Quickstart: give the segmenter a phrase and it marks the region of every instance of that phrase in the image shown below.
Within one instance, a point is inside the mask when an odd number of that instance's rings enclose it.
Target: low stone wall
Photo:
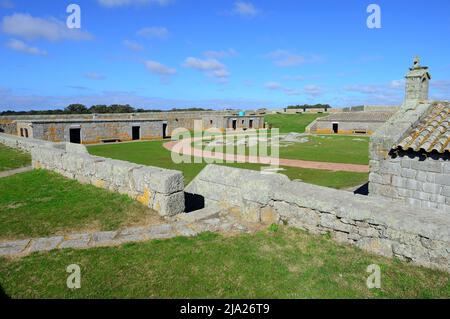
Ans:
[[[33,167],[37,169],[47,169],[58,173],[68,178],[75,179],[82,183],[90,184],[113,191],[126,194],[158,212],[163,216],[171,216],[184,212],[185,207],[184,196],[184,182],[182,172],[146,166],[89,155],[83,146],[66,143],[54,143],[0,134],[0,142],[8,146],[31,152]]]
[[[186,189],[186,192],[203,196],[206,204],[218,203],[225,206],[239,206],[243,217],[249,220],[266,223],[283,223],[315,233],[330,233],[336,241],[353,244],[365,250],[388,257],[397,257],[411,261],[419,265],[450,271],[450,216],[438,210],[408,207],[404,204],[386,199],[355,195],[350,192],[337,190],[288,180],[286,176],[278,174],[265,175],[259,172],[214,165],[209,165],[200,173]]]

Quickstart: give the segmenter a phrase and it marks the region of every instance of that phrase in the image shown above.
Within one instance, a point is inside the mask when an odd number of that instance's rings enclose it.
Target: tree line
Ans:
[[[94,105],[89,108],[82,104],[72,104],[63,109],[47,110],[14,111],[11,110],[0,112],[0,115],[6,116],[7,115],[48,115],[71,114],[94,114],[117,113],[132,113],[155,112],[164,112],[163,110],[153,109],[149,109],[135,108],[127,104],[123,105],[118,104],[108,105]],[[177,108],[173,108],[168,112],[193,111],[210,111],[213,109],[207,109],[192,107],[194,108],[189,108],[181,109]]]

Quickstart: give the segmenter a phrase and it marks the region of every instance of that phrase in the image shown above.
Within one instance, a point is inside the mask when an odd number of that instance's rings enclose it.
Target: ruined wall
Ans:
[[[172,216],[183,212],[185,207],[184,196],[184,185],[183,176],[181,172],[136,164],[89,155],[85,150],[84,146],[67,143],[56,144],[39,140],[23,138],[4,134],[0,134],[0,143],[31,152],[34,169],[47,169],[58,173],[68,178],[127,195],[160,213],[163,216]]]
[[[324,233],[329,232],[336,241],[355,245],[370,252],[390,257],[396,257],[414,262],[419,265],[450,271],[450,215],[437,210],[409,207],[400,202],[393,202],[387,199],[355,195],[351,192],[336,190],[289,180],[286,176],[278,174],[267,175],[259,172],[214,165],[208,165],[185,190],[189,193],[199,194],[204,197],[206,205],[217,203],[226,206],[240,206],[242,216],[250,220],[268,223],[283,223],[315,233]]]

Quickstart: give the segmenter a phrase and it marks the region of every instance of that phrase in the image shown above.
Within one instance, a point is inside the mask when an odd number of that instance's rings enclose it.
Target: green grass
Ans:
[[[121,160],[132,162],[140,164],[182,171],[184,176],[186,185],[207,165],[204,163],[198,164],[190,163],[175,164],[172,160],[171,153],[161,145],[168,141],[151,141],[147,142],[141,142],[113,144],[92,146],[88,147],[89,153],[99,156]],[[345,188],[360,185],[364,183],[368,180],[368,173],[337,172],[289,167],[281,167],[286,170],[279,172],[293,179],[300,179],[307,183],[336,188]],[[225,165],[238,168],[242,168],[254,170],[260,170],[261,165],[257,164],[244,163],[225,164]]]
[[[129,244],[120,247],[100,248],[85,250],[65,250],[34,254],[19,260],[0,259],[0,284],[5,294],[14,298],[233,298],[450,298],[450,274],[414,266],[402,262],[368,254],[354,247],[337,244],[326,236],[315,236],[301,231],[283,227],[277,228],[272,227],[270,230],[233,237],[223,237],[209,232],[193,238],[180,237],[168,240]],[[81,289],[71,290],[66,287],[67,276],[66,267],[75,263],[81,267]],[[368,274],[365,269],[372,264],[378,264],[381,268],[381,289],[369,290],[366,285]]]
[[[157,213],[127,197],[88,185],[82,185],[75,181],[64,178],[56,174],[41,170],[37,170],[0,179],[0,240],[47,236],[62,233],[86,230],[113,230],[123,226],[146,223],[159,218]]]
[[[270,124],[274,128],[279,128],[280,133],[285,133],[296,132],[301,133],[305,132],[305,128],[316,119],[320,117],[328,116],[327,112],[322,114],[273,114],[265,116],[265,121]]]
[[[345,163],[368,165],[369,161],[369,154],[368,150],[369,144],[369,137],[342,136],[322,135],[312,135],[308,137],[309,141],[305,143],[289,143],[281,141],[279,149],[279,158],[304,160],[322,162]],[[238,145],[229,150],[224,146],[209,151],[237,153]],[[199,149],[206,148],[205,141],[197,141],[192,143],[192,146]],[[254,154],[258,154],[258,144],[250,149],[250,147],[245,147],[245,154],[249,155],[252,150]],[[270,156],[270,145],[267,151],[268,152],[265,156]],[[245,137],[236,136],[236,141]],[[218,138],[223,138],[220,134]]]
[[[18,168],[26,166],[31,164],[31,156],[27,153],[22,152],[5,146],[2,144],[0,144],[0,172]]]

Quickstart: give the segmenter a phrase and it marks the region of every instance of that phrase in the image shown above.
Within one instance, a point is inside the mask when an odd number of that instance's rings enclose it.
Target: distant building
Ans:
[[[195,129],[194,125],[195,121],[200,121],[203,130],[214,128],[222,131],[231,130],[243,130],[264,128],[264,119],[262,115],[250,113],[240,117],[234,112],[219,112],[209,111],[207,112],[169,112],[147,113],[115,114],[88,114],[66,115],[43,115],[9,116],[0,117],[0,130],[10,134],[56,142],[68,142],[86,144],[140,140],[149,140],[170,137],[175,129],[184,128],[191,131]]]
[[[406,76],[406,85],[405,100],[400,110],[374,133],[371,139],[370,148],[370,164],[369,191],[370,195],[403,200],[418,207],[439,209],[450,213],[450,102],[428,101],[428,90],[431,77],[427,67],[420,66],[418,57]]]
[[[370,135],[390,118],[395,112],[384,112],[380,111],[376,112],[363,112],[346,112],[334,113],[328,116],[316,119],[313,123],[308,126],[307,131],[314,134],[359,134]]]

